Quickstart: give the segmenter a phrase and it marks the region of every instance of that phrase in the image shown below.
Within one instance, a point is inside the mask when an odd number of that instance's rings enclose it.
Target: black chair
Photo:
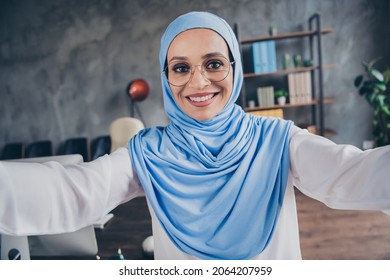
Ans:
[[[8,143],[4,146],[0,159],[2,160],[17,159],[24,158],[25,154],[25,147],[24,143],[16,142],[12,142],[14,143]]]
[[[42,140],[44,141],[39,141],[33,142],[27,145],[25,155],[26,158],[36,157],[51,156],[53,155],[53,151],[52,142],[49,140]]]
[[[59,152],[59,154],[80,154],[83,158],[84,162],[88,161],[89,159],[88,139],[84,137],[81,137],[77,138],[73,138],[67,139],[64,143],[62,151]]]
[[[99,136],[92,140],[90,148],[91,154],[91,160],[94,160],[101,156],[106,155],[104,154],[109,154],[111,149],[111,137],[108,135],[102,135],[104,136]]]

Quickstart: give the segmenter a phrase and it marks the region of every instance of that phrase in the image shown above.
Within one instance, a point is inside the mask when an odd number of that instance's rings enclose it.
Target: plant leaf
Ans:
[[[375,82],[369,81],[364,81],[363,85],[361,87],[361,91],[359,93],[362,95],[366,94],[375,93],[377,92],[377,89],[375,87]]]
[[[369,72],[370,75],[380,82],[384,82],[384,77],[382,73],[376,69],[372,68]]]
[[[363,79],[363,75],[360,75],[356,77],[354,81],[354,84],[356,88],[360,87],[360,86],[362,83]]]
[[[375,94],[371,92],[371,93],[366,94],[366,98],[369,104],[373,106],[374,106],[375,100],[376,99],[376,95]],[[375,115],[375,111],[374,109],[374,113]]]
[[[375,58],[369,62],[370,63],[365,64],[367,68],[368,69],[372,69],[376,62],[380,60],[381,58],[382,60],[382,57],[378,57],[376,58]]]
[[[376,98],[375,99],[377,103],[378,103],[380,108],[383,110],[384,105],[385,105],[384,101],[385,97],[384,95],[376,95]]]
[[[382,83],[375,83],[374,86],[379,90],[383,92],[386,91],[386,86],[385,84],[381,82]]]
[[[359,90],[359,95],[363,96],[364,94],[365,96],[366,92],[368,92],[366,88],[365,87],[361,87]]]
[[[387,84],[390,80],[390,69],[387,69],[387,70],[383,72],[384,79],[384,83]]]
[[[389,116],[390,115],[390,111],[389,107],[385,105],[385,106],[382,107],[382,111],[387,115]]]

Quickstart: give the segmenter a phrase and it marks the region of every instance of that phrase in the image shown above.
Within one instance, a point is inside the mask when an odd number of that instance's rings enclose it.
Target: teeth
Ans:
[[[211,95],[208,95],[200,97],[189,97],[190,100],[194,102],[202,102],[206,101],[210,99],[215,95],[213,94],[209,94]]]

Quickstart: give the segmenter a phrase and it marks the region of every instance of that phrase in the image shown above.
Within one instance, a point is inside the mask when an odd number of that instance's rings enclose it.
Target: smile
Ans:
[[[188,99],[189,99],[193,102],[203,102],[207,101],[211,99],[215,96],[214,92],[213,94],[205,95],[206,96],[195,97],[189,96]]]

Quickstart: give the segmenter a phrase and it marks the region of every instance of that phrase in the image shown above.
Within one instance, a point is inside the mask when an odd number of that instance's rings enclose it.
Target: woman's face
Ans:
[[[208,29],[191,29],[179,34],[172,42],[168,50],[167,59],[168,65],[168,73],[173,80],[173,75],[180,77],[184,71],[189,78],[188,82],[181,86],[175,86],[170,83],[170,87],[176,102],[181,109],[189,116],[199,121],[203,121],[208,120],[217,115],[224,107],[232,94],[233,82],[233,70],[230,64],[228,46],[222,37],[217,33]],[[229,64],[222,67],[228,67],[228,73],[225,79],[216,82],[206,79],[210,72],[210,77],[215,74],[213,69],[218,69],[223,64]],[[203,65],[204,73],[202,74],[201,67],[195,65]]]

